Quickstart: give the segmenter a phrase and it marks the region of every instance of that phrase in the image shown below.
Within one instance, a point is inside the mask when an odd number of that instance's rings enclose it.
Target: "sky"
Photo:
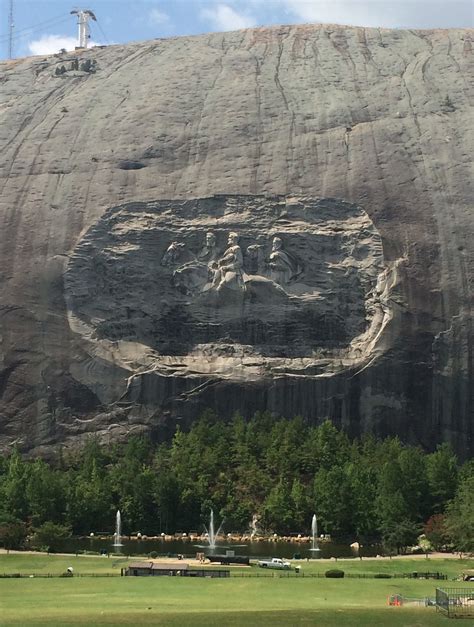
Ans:
[[[179,0],[84,0],[77,4],[68,0],[13,0],[14,33],[13,57],[56,53],[63,47],[71,51],[77,43],[77,18],[69,12],[75,8],[90,9],[96,14],[97,22],[91,22],[91,44],[123,43],[175,36],[234,30],[251,27],[279,24],[316,23],[332,23],[361,26],[395,28],[442,28],[474,26],[474,0]],[[9,8],[10,0],[0,0],[0,58],[8,58]]]

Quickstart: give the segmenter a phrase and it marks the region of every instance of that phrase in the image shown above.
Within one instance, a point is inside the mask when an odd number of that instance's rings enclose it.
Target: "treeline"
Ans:
[[[417,537],[424,530],[436,548],[448,544],[460,550],[474,550],[474,465],[471,461],[462,466],[448,445],[441,445],[436,452],[427,454],[419,448],[402,444],[397,438],[378,440],[370,436],[352,441],[328,421],[317,427],[309,426],[300,418],[275,420],[269,413],[257,413],[249,422],[238,416],[226,423],[210,413],[205,413],[187,433],[178,429],[171,442],[155,445],[145,438],[131,437],[125,445],[102,446],[93,436],[79,453],[63,453],[53,466],[40,459],[27,461],[16,451],[0,460],[0,543],[21,543],[20,538],[51,523],[76,534],[113,530],[115,511],[121,509],[124,532],[139,532],[151,535],[203,529],[212,507],[218,520],[224,518],[226,531],[247,531],[253,516],[257,514],[259,528],[269,533],[308,532],[313,512],[317,512],[320,531],[338,538],[381,541],[391,548],[399,548],[416,543]]]

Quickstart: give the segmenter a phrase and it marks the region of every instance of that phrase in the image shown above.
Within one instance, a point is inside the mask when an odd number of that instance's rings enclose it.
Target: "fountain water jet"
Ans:
[[[205,527],[208,543],[207,545],[198,544],[193,546],[202,549],[210,549],[211,551],[217,548],[217,540],[218,538],[224,523],[224,518],[216,531],[215,532],[214,517],[214,513],[212,508],[210,512],[209,528]],[[242,544],[236,544],[232,543],[232,548],[235,548],[245,546],[247,545]],[[228,549],[231,547],[224,545],[219,545],[219,549]]]
[[[213,549],[216,548],[216,544],[218,536],[221,531],[224,521],[223,519],[216,532],[214,526],[214,514],[211,508],[209,525],[209,529],[206,528],[206,533],[207,531],[208,537],[209,547]]]
[[[121,542],[121,517],[120,510],[117,510],[116,517],[116,523],[114,537],[114,541],[113,546],[116,547],[122,547],[123,545]]]
[[[314,514],[312,520],[311,530],[312,532],[312,548],[309,550],[317,554],[318,557],[321,550],[318,546],[317,541],[318,535],[317,518],[316,514]]]

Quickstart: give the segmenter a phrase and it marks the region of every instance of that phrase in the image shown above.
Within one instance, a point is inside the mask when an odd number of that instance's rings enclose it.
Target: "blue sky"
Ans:
[[[76,18],[69,12],[74,8],[92,9],[98,18],[98,24],[92,23],[92,43],[121,43],[173,36],[223,31],[263,25],[315,22],[398,28],[430,28],[473,27],[474,0],[211,0],[86,0],[77,4],[64,0],[14,0],[14,57],[57,52],[61,47],[74,48],[77,31]],[[0,0],[0,58],[8,57],[8,18],[9,0]]]

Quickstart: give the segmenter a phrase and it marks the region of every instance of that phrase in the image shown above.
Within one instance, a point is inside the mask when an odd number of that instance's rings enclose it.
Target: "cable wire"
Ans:
[[[44,22],[36,24],[31,27],[19,29],[14,29],[13,35],[13,39],[24,37],[29,35],[29,34],[43,30],[44,27],[55,26],[70,20],[70,16],[65,17],[64,15],[60,17],[53,18]],[[9,40],[10,36],[9,34],[5,34],[0,36],[0,42]]]
[[[104,39],[104,41],[108,46],[110,43],[110,42],[104,31],[101,26],[98,20],[96,18],[96,21],[94,25],[94,30],[96,25],[97,26],[103,39]]]

